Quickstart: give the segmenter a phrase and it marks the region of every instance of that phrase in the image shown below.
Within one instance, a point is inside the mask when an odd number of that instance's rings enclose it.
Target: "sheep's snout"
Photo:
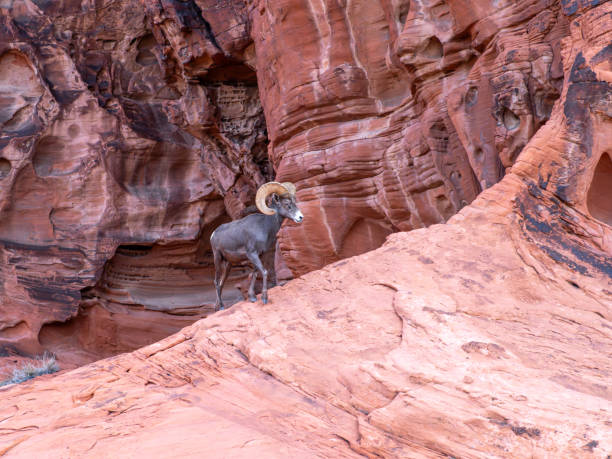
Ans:
[[[303,219],[303,214],[298,210],[294,215],[292,218],[296,223],[301,223]]]

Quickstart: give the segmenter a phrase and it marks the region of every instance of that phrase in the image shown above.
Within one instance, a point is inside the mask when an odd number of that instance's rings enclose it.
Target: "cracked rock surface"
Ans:
[[[515,236],[521,229],[520,214],[500,197],[500,204],[487,208],[470,207],[450,224],[394,235],[381,249],[332,265],[272,290],[269,305],[240,303],[141,350],[97,362],[68,373],[0,390],[2,398],[0,449],[10,457],[29,457],[47,454],[105,457],[115,450],[132,457],[160,454],[196,457],[203,453],[229,457],[356,457],[361,456],[406,457],[542,457],[602,457],[612,448],[609,353],[612,348],[610,294],[601,290],[610,277],[589,267],[588,277],[555,265],[555,278],[550,278],[547,255]],[[507,179],[476,203],[524,185]],[[527,263],[523,257],[537,255]]]

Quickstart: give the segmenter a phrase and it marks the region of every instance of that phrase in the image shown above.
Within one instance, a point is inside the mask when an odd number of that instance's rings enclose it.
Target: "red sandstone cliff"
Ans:
[[[487,189],[446,224],[392,235],[381,248],[307,274],[271,292],[270,305],[243,303],[203,320],[156,344],[59,375],[0,390],[0,452],[12,457],[51,455],[107,457],[120,450],[125,456],[330,457],[608,457],[612,449],[612,401],[611,386],[612,322],[612,4],[593,1],[535,2],[495,2],[496,7],[468,1],[412,2],[348,2],[340,9],[335,2],[311,1],[307,10],[287,2],[259,2],[251,12],[258,71],[270,136],[270,154],[281,176],[296,181],[314,239],[300,237],[301,229],[285,228],[283,243],[290,266],[298,272],[339,255],[329,248],[342,222],[357,214],[368,223],[354,234],[375,234],[373,222],[392,225],[401,200],[385,199],[394,190],[415,206],[404,208],[406,229],[422,224],[428,202],[434,208],[436,187],[444,197],[456,191],[442,179],[434,188],[437,166],[436,155],[447,155],[476,178],[466,182]],[[393,106],[405,90],[392,79],[373,79],[394,66],[397,55],[411,83],[407,104],[416,116],[396,117]],[[16,261],[5,255],[3,273],[27,261],[48,267],[48,253],[69,254],[51,246],[36,257]],[[318,47],[291,44],[295,36],[313,36],[290,21],[316,28]],[[376,31],[397,45],[378,60]],[[388,33],[393,11],[406,21],[400,32]],[[410,174],[424,181],[421,192],[401,185]],[[282,77],[260,76],[264,64],[284,70]],[[24,280],[4,275],[5,293]],[[419,160],[433,162],[426,175],[417,175]],[[355,251],[376,240],[355,236]],[[308,57],[317,47],[321,65],[311,65]],[[388,171],[396,171],[394,185],[384,186]],[[360,39],[370,54],[353,54]],[[5,245],[13,257],[26,247]],[[347,144],[329,145],[333,132]],[[383,165],[393,152],[395,169]],[[292,65],[283,64],[283,55],[293,55]],[[410,33],[424,39],[411,46]],[[38,91],[29,86],[24,101]],[[457,160],[457,151],[463,151],[467,162]],[[462,52],[456,42],[471,43]],[[354,28],[363,21],[373,29]],[[428,223],[448,218],[440,213]],[[377,17],[371,4],[382,5]],[[30,158],[23,169],[31,172]]]

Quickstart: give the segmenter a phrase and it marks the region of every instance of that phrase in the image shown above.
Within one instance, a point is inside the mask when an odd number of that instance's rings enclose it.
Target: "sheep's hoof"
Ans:
[[[215,307],[215,311],[219,311],[224,309],[224,306],[222,305],[216,305]]]
[[[268,302],[268,298],[262,298],[262,302],[263,304],[267,304]]]
[[[256,296],[251,296],[253,297],[249,297],[249,301],[253,303],[255,303],[257,300]]]

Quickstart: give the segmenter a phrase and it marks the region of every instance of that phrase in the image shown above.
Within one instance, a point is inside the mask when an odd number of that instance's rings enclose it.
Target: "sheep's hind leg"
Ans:
[[[216,292],[216,300],[215,309],[216,311],[225,309],[222,300],[222,292],[224,284],[228,276],[231,269],[230,263],[222,257],[222,255],[217,252],[214,252],[215,276],[215,281],[214,281]]]
[[[258,269],[262,276],[263,283],[262,288],[262,303],[266,305],[268,301],[267,288],[267,275],[268,273],[261,261],[257,252],[247,252],[247,256],[250,262]]]
[[[248,295],[248,299],[252,302],[256,302],[256,296],[254,290],[255,290],[255,286],[257,275],[257,270],[254,268],[251,273],[250,286],[249,284]]]

